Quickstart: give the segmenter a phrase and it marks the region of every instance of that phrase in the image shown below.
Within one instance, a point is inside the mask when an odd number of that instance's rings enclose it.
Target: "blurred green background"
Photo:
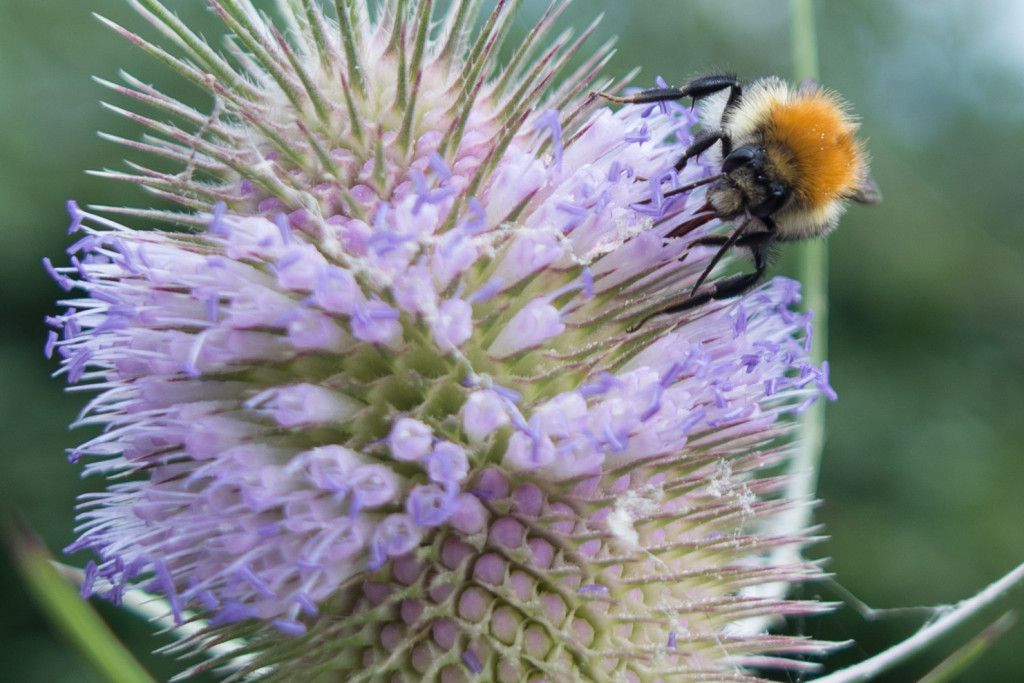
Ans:
[[[831,239],[831,368],[840,401],[830,405],[818,517],[832,538],[813,549],[843,586],[876,608],[950,603],[973,594],[1024,559],[1024,458],[1024,232],[1020,228],[1024,194],[1024,5],[1017,0],[940,1],[834,0],[816,3],[822,81],[856,104],[885,201],[877,207],[853,207]],[[82,437],[66,430],[85,398],[62,394],[62,381],[47,379],[55,364],[43,358],[44,315],[57,311],[53,301],[62,294],[39,265],[45,254],[63,263],[67,198],[94,204],[149,204],[136,189],[86,176],[85,169],[122,168],[123,150],[96,137],[97,130],[131,136],[138,132],[98,106],[101,98],[117,99],[91,80],[91,74],[113,79],[121,67],[169,92],[181,86],[175,77],[94,21],[92,10],[139,29],[143,25],[122,0],[2,0],[0,10],[0,249],[0,430],[7,446],[0,460],[0,506],[23,514],[56,552],[71,541],[74,496],[100,483],[81,480],[62,452]],[[709,70],[730,69],[747,79],[768,73],[791,74],[788,3],[777,0],[585,0],[576,1],[561,24],[583,27],[598,10],[606,13],[594,44],[615,33],[621,41],[607,73],[620,76],[640,64],[639,85],[650,85],[658,74],[673,84]],[[96,681],[38,614],[5,556],[0,558],[0,679],[15,681]],[[829,665],[863,659],[916,629],[921,619],[904,618],[868,623],[846,607],[834,615],[806,622],[804,631],[820,638],[858,641]],[[957,681],[1016,681],[1024,669],[1024,626],[1017,626]],[[103,613],[161,681],[179,669],[175,662],[146,653],[163,642],[131,616],[102,605]],[[1000,613],[993,611],[880,681],[913,681]],[[200,0],[166,2],[209,37],[223,32]],[[528,31],[547,0],[531,0],[516,27]],[[1018,589],[1002,604],[1004,609],[1024,607],[1024,590]],[[804,590],[831,600],[839,596],[822,584]],[[775,272],[793,267],[784,256]]]

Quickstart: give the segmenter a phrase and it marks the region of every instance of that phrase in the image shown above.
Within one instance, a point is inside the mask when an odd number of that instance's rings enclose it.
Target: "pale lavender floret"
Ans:
[[[557,454],[555,445],[551,438],[545,434],[516,431],[511,437],[505,454],[504,463],[517,470],[542,470],[554,462]]]
[[[521,308],[505,326],[488,350],[491,355],[497,358],[505,358],[520,352],[537,346],[549,339],[560,334],[565,328],[560,312],[545,299],[532,300]]]
[[[562,158],[563,152],[562,129],[559,119],[559,112],[554,109],[548,109],[535,118],[533,122],[534,129],[540,134],[547,133],[550,137],[552,144],[552,152],[553,156],[552,169],[556,174],[562,170]]]
[[[295,348],[301,350],[339,352],[346,344],[348,335],[335,321],[332,317],[315,310],[299,308],[288,313],[287,320],[287,338]],[[373,332],[360,336],[363,327],[355,323],[359,316],[353,318],[353,334],[364,341],[385,342],[393,339],[399,332],[392,332],[386,324],[373,328]],[[392,316],[390,307],[373,302],[369,302],[363,314],[371,321],[380,320],[392,321],[398,316]]]
[[[438,307],[437,301],[438,297],[434,287],[433,277],[430,271],[425,265],[418,264],[408,268],[403,275],[391,287],[392,294],[397,305],[404,311],[413,315],[423,315],[432,314]]]
[[[473,330],[472,306],[467,302],[461,299],[447,299],[438,308],[436,316],[430,323],[431,332],[439,348],[445,352],[459,347],[471,337]]]
[[[246,465],[253,470],[244,473],[232,482],[242,487],[242,500],[247,507],[254,512],[260,513],[274,510],[280,505],[282,500],[286,500],[299,485],[286,467],[272,464],[265,464],[260,466]],[[277,524],[267,523],[258,526],[255,530],[256,535],[262,538],[270,538],[278,534]],[[232,481],[227,476],[224,481]]]
[[[57,270],[48,257],[44,257],[42,261],[45,269],[52,279],[65,291],[71,291],[74,287],[74,282],[71,278]]]
[[[392,455],[396,460],[407,461],[418,461],[424,459],[431,450],[433,442],[433,433],[431,428],[424,423],[413,418],[404,417],[396,420],[388,437],[388,443]]]
[[[390,227],[390,222],[379,218],[374,223],[374,231],[368,239],[368,263],[382,270],[394,273],[401,272],[414,254],[414,235],[399,233]],[[383,211],[378,216],[387,215]]]
[[[50,329],[47,333],[47,338],[44,347],[44,356],[48,359],[52,358],[59,336],[56,331]]]
[[[423,530],[413,519],[410,515],[402,513],[394,513],[384,518],[374,531],[371,543],[371,558],[368,566],[372,569],[380,568],[389,557],[395,557],[403,555],[416,546],[422,538]]]
[[[560,258],[565,251],[557,235],[550,231],[539,230],[537,231],[522,231],[506,250],[494,277],[500,277],[505,287],[510,287],[529,275],[548,266]]]
[[[828,361],[823,361],[816,382],[817,387],[822,394],[829,400],[833,401],[838,399],[838,395],[831,385],[829,379],[830,369],[830,365]]]
[[[550,205],[558,212],[559,216],[556,223],[563,234],[568,234],[575,231],[591,216],[590,207],[586,205],[567,201],[554,202]],[[584,196],[589,193],[584,192]]]
[[[434,204],[443,202],[455,193],[455,189],[449,185],[444,185],[432,188],[428,186],[426,178],[419,170],[413,169],[410,174],[416,187],[417,197],[412,209],[412,215],[418,214],[425,204]],[[441,178],[443,182],[450,177],[450,173],[444,165],[442,159],[434,153],[430,160],[432,166]]]
[[[486,218],[486,211],[484,207],[477,198],[471,197],[467,203],[468,214],[460,224],[460,228],[464,234],[471,236],[484,231],[487,229]]]
[[[467,270],[480,257],[480,249],[471,239],[474,222],[467,221],[463,223],[455,230],[449,232],[442,236],[430,262],[431,272],[435,279],[437,288],[440,291],[444,289],[457,277]],[[476,222],[485,227],[481,220]]]
[[[463,427],[470,439],[475,440],[483,439],[504,425],[509,424],[510,420],[505,401],[498,393],[490,389],[484,389],[471,393],[463,406],[462,421]]]
[[[346,315],[352,314],[365,300],[355,278],[349,270],[333,265],[328,265],[318,272],[314,288],[313,298],[317,305],[329,312]]]
[[[340,216],[328,219],[327,224],[336,229],[336,236],[345,252],[354,256],[368,256],[369,241],[374,233],[373,228],[363,220],[356,218],[348,218]],[[356,194],[361,194],[358,187],[352,190]]]
[[[367,342],[381,344],[393,343],[400,339],[402,333],[398,311],[384,302],[377,300],[369,300],[355,307],[351,320],[352,333],[355,338]]]
[[[346,494],[351,487],[350,472],[363,462],[354,451],[337,445],[326,445],[301,453],[293,457],[288,467],[294,471],[300,472],[308,482],[317,488],[339,494]]]
[[[259,433],[259,428],[254,424],[220,415],[201,415],[193,416],[186,414],[182,416],[185,423],[183,450],[194,459],[201,460],[216,458],[236,444]]]
[[[426,456],[425,461],[427,472],[431,481],[438,483],[458,483],[463,481],[469,473],[470,462],[465,448],[450,441],[441,441],[435,445],[432,451]]]
[[[226,308],[224,318],[225,325],[236,329],[249,328],[276,327],[281,325],[301,310],[297,302],[277,290],[251,283],[231,297],[230,306]]]
[[[644,143],[650,141],[651,136],[646,124],[642,124],[639,128],[629,132],[624,138],[626,142],[633,143]]]
[[[328,265],[326,260],[320,252],[311,244],[306,243],[291,245],[276,262],[275,267],[277,282],[282,288],[293,291],[306,292],[313,291],[316,287],[323,271]]]
[[[226,216],[220,219],[227,237],[225,253],[229,259],[242,259],[251,258],[271,262],[275,261],[285,252],[286,240],[278,223],[259,217],[244,217]]]
[[[554,438],[564,438],[581,432],[585,429],[588,418],[588,406],[582,394],[578,392],[566,392],[538,406],[534,412],[534,424],[538,430]]]
[[[378,464],[365,464],[354,468],[348,477],[352,500],[349,514],[353,516],[363,509],[378,507],[394,500],[400,493],[400,480],[397,474],[388,467]]]
[[[414,486],[406,498],[406,510],[415,522],[420,526],[426,528],[439,526],[447,520],[456,510],[457,506],[456,497],[459,491],[457,486],[442,487],[436,484]]]
[[[70,235],[80,230],[83,219],[85,215],[75,200],[70,199],[66,201],[66,209],[72,220],[69,225],[66,233]]]
[[[418,245],[432,240],[451,205],[453,191],[447,185],[424,192],[425,194],[413,194],[397,201],[392,201],[392,211],[388,216],[388,223],[396,233]],[[415,177],[416,171],[409,172]]]
[[[314,425],[345,422],[359,409],[359,404],[343,395],[316,385],[305,383],[272,390],[265,395],[266,405],[271,410],[276,422],[284,427],[295,427],[301,425]]]

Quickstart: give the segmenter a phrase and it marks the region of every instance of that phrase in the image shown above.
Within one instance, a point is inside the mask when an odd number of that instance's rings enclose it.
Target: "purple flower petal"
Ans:
[[[400,418],[394,424],[388,438],[389,446],[393,457],[398,460],[405,461],[416,461],[421,460],[431,451],[433,442],[433,433],[429,426],[418,420],[411,418]]]

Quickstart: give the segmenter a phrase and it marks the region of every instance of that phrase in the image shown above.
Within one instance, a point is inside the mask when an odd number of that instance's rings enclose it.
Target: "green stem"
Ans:
[[[827,242],[823,239],[811,239],[799,246],[799,276],[801,281],[805,308],[814,312],[814,323],[809,360],[820,366],[827,358],[828,324],[828,257]],[[821,397],[802,415],[799,422],[797,451],[793,464],[793,480],[790,491],[797,500],[809,501],[814,497],[817,486],[817,476],[824,444],[825,422],[825,401]],[[800,82],[809,78],[818,80],[817,44],[812,0],[791,0],[792,26],[792,49],[795,81]],[[805,528],[810,521],[811,508],[801,508],[805,520],[795,529]]]
[[[58,574],[52,565],[52,558],[39,539],[23,523],[9,524],[8,538],[14,559],[25,584],[53,625],[92,667],[102,679],[111,683],[156,683],[153,679],[122,644],[88,602],[80,597],[77,590]]]
[[[818,480],[818,471],[824,443],[824,399],[820,398],[800,416],[797,426],[794,456],[791,462],[785,496],[791,504],[778,520],[778,533],[799,538],[813,523],[812,515]],[[827,282],[828,260],[825,240],[807,240],[799,246],[800,276],[806,309],[814,310],[814,325],[810,354],[811,361],[819,366],[825,360],[827,345]],[[794,70],[798,81],[817,76],[817,61],[812,0],[791,0]],[[802,562],[801,548],[794,544],[785,544],[771,552],[771,564],[782,565]],[[778,584],[780,600],[788,588],[784,584]]]
[[[792,52],[794,76],[798,82],[808,78],[818,79],[819,71],[816,34],[814,20],[813,0],[791,0],[792,25]]]

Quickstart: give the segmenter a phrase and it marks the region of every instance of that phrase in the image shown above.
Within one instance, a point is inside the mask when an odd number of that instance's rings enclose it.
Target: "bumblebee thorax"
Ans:
[[[790,98],[774,102],[767,120],[765,134],[765,149],[769,162],[780,179],[790,185],[800,201],[810,206],[819,206],[834,200],[850,196],[859,185],[864,174],[865,164],[864,154],[855,136],[857,124],[851,120],[835,97],[819,88],[794,94]]]

